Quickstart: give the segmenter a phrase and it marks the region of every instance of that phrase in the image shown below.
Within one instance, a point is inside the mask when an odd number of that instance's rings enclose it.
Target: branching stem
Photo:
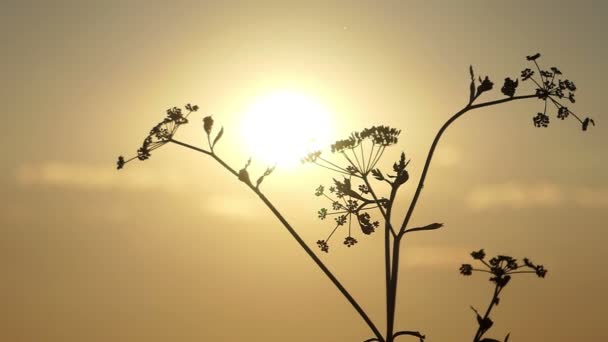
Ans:
[[[435,151],[442,135],[451,124],[464,114],[471,110],[508,102],[518,100],[533,98],[538,97],[534,94],[517,96],[475,104],[470,103],[447,120],[437,133],[429,150],[425,164],[419,181],[413,198],[404,219],[398,234],[401,235],[405,230],[410,220],[419,198]]]
[[[292,236],[323,272],[327,276],[364,320],[380,342],[384,342],[384,338],[373,322],[362,308],[336,277],[310,248],[265,195],[261,191],[250,184],[245,183],[252,191],[256,193],[265,204],[288,231]],[[232,168],[214,153],[179,141],[172,138],[169,141],[176,144],[211,156],[228,171],[238,178],[239,176],[238,172]]]

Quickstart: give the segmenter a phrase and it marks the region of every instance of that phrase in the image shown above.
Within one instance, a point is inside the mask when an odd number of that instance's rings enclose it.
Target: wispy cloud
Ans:
[[[254,198],[250,198],[246,192],[230,193],[225,191],[221,193],[209,186],[209,182],[192,181],[200,179],[200,174],[195,171],[151,168],[131,168],[128,172],[118,171],[110,165],[50,161],[48,162],[24,164],[15,169],[14,176],[17,183],[25,187],[54,187],[67,190],[102,191],[126,191],[130,192],[145,191],[151,191],[168,193],[201,194],[205,195],[195,202],[200,204],[200,210],[224,216],[234,216],[250,218],[257,216],[259,211]],[[124,215],[121,211],[117,214]]]
[[[48,162],[24,164],[15,169],[15,177],[17,182],[22,185],[37,186],[53,186],[91,190],[107,190],[111,189],[140,190],[159,188],[163,190],[170,190],[181,189],[191,186],[183,175],[173,171],[152,169],[152,168],[133,170],[129,172],[118,172],[110,165],[91,164],[68,162],[48,161]]]
[[[574,191],[573,196],[575,203],[582,207],[593,208],[608,208],[608,188],[600,189],[581,188]]]
[[[227,216],[243,218],[250,218],[262,215],[266,215],[267,211],[262,208],[262,211],[255,198],[249,197],[244,195],[240,196],[234,195],[215,194],[207,197],[205,201],[204,210],[222,216]]]
[[[468,205],[475,210],[482,210],[494,208],[520,208],[553,207],[566,204],[587,208],[608,208],[608,189],[595,189],[583,187],[566,186],[550,183],[531,184],[514,181],[500,184],[490,184],[480,185],[471,190],[467,199]]]
[[[466,261],[470,252],[471,251],[463,247],[450,247],[429,246],[425,247],[411,247],[404,250],[403,260],[406,267],[454,267],[460,261]]]

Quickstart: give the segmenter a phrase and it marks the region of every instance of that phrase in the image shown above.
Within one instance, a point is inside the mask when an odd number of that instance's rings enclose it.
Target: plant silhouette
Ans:
[[[577,89],[573,81],[562,78],[562,72],[557,68],[542,69],[537,62],[541,54],[535,54],[525,58],[534,66],[523,70],[518,78],[505,78],[501,91],[505,98],[483,102],[478,101],[483,94],[492,91],[495,84],[487,77],[476,77],[472,65],[469,70],[470,76],[469,97],[465,106],[450,117],[437,132],[429,151],[413,197],[399,226],[391,224],[398,209],[393,206],[400,187],[410,179],[406,154],[402,153],[389,172],[375,168],[387,147],[397,144],[400,130],[385,126],[375,126],[361,130],[331,145],[332,156],[326,157],[319,150],[308,155],[302,160],[333,171],[338,175],[329,186],[320,185],[315,191],[316,196],[325,200],[329,205],[318,210],[317,215],[320,220],[332,221],[329,233],[315,243],[322,253],[330,253],[339,230],[346,233],[341,245],[351,248],[361,243],[358,230],[365,236],[380,230],[384,235],[384,260],[386,299],[386,327],[382,333],[355,299],[262,191],[260,187],[265,179],[272,174],[275,168],[268,168],[253,182],[247,168],[252,162],[251,158],[238,170],[230,166],[216,153],[215,148],[224,133],[223,127],[214,135],[214,119],[209,116],[204,117],[203,126],[207,139],[207,148],[201,148],[176,139],[175,135],[181,125],[188,123],[189,114],[198,110],[198,106],[187,104],[184,111],[175,107],[167,110],[167,116],[150,131],[136,155],[130,158],[118,157],[117,169],[121,169],[128,163],[136,159],[143,160],[150,158],[152,151],[170,143],[207,155],[217,162],[255,193],[347,300],[368,326],[374,336],[364,341],[393,342],[398,336],[412,336],[424,342],[426,336],[416,330],[399,330],[395,328],[395,312],[397,296],[401,242],[411,233],[439,230],[444,224],[436,222],[417,227],[410,226],[410,221],[420,198],[431,163],[441,137],[454,121],[470,111],[520,100],[533,99],[543,101],[542,110],[532,117],[532,125],[541,128],[549,127],[551,107],[555,107],[556,118],[563,120],[571,116],[580,124],[583,132],[596,123],[590,118],[581,118],[561,102],[575,103],[574,93]],[[485,272],[491,275],[490,279],[494,286],[494,293],[487,310],[482,314],[473,308],[477,318],[478,328],[473,338],[473,342],[491,342],[499,340],[484,337],[493,324],[489,315],[499,302],[499,296],[514,274],[534,273],[540,277],[547,275],[543,265],[535,265],[527,258],[521,265],[512,257],[499,255],[486,261],[484,249],[470,253],[484,267],[478,269],[469,264],[462,265],[460,272],[464,275],[470,275],[474,272]],[[520,81],[534,86],[533,92],[517,96]],[[380,185],[385,188],[388,196],[381,196]],[[510,338],[506,335],[505,342]]]

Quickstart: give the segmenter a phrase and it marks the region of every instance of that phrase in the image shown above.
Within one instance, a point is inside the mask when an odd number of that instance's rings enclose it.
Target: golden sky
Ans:
[[[608,6],[604,1],[352,1],[321,1],[5,1],[0,10],[0,65],[4,128],[0,138],[0,341],[83,341],[361,341],[372,336],[364,323],[261,203],[235,179],[206,157],[171,145],[154,152],[151,160],[133,163],[119,173],[113,168],[117,154],[131,155],[167,108],[194,102],[226,129],[217,151],[238,169],[250,157],[241,137],[243,116],[260,97],[282,90],[294,90],[317,100],[330,114],[336,139],[375,123],[402,128],[399,145],[388,150],[382,164],[389,168],[402,149],[411,160],[410,169],[413,178],[398,199],[404,212],[434,134],[443,122],[468,101],[469,64],[495,82],[495,90],[484,98],[500,98],[501,81],[529,66],[524,56],[540,51],[544,67],[557,66],[578,85],[577,102],[569,107],[599,124],[586,133],[575,120],[553,121],[547,130],[533,127],[531,118],[543,107],[537,99],[520,101],[469,113],[445,134],[412,223],[445,222],[444,230],[418,234],[405,241],[396,320],[397,328],[424,331],[430,341],[468,341],[477,326],[469,306],[485,307],[493,289],[479,273],[468,279],[458,274],[459,264],[470,261],[469,252],[483,247],[490,253],[532,258],[550,269],[547,278],[517,277],[504,292],[490,336],[500,338],[510,331],[512,341],[606,341],[607,281],[608,161],[604,98],[608,53],[605,37]],[[279,168],[264,184],[265,191],[311,246],[331,229],[314,214],[324,203],[314,196],[316,186],[331,183],[332,173],[307,165],[293,169]],[[336,245],[324,259],[380,327],[384,325],[382,234],[358,236],[359,244],[351,249]],[[196,145],[204,142],[199,113],[179,135]],[[531,84],[521,83],[518,92],[533,92]],[[265,167],[254,162],[254,171]]]

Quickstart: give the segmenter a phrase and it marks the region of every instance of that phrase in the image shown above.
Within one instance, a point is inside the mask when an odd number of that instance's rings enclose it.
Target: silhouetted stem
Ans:
[[[366,313],[340,282],[308,246],[305,242],[270,201],[261,191],[250,184],[245,183],[251,190],[255,192],[276,217],[279,220],[292,236],[323,272],[334,284],[342,294],[359,314],[368,325],[376,337],[380,342],[384,342],[382,335]],[[215,154],[188,144],[172,139],[168,140],[178,145],[206,154],[211,156],[227,170],[238,178],[239,174]]]
[[[388,319],[390,323],[389,329],[387,333],[387,341],[390,336],[392,342],[392,336],[394,327],[395,311],[396,305],[397,291],[399,268],[400,246],[402,235],[398,235],[393,242],[393,250],[391,275],[390,279],[391,281],[389,289],[390,289],[390,296],[389,300],[391,305]]]
[[[381,203],[372,188],[371,185],[368,180],[366,175],[365,174],[362,178],[364,181],[372,196],[372,197],[377,204],[378,202],[378,207],[385,221],[390,226],[386,227],[390,229],[387,229],[392,232],[394,237],[396,235],[395,234],[390,225],[389,217],[388,217],[387,213],[382,206]]]
[[[406,335],[414,336],[419,338],[420,342],[423,342],[425,338],[426,337],[419,332],[417,331],[399,331],[393,335],[393,339],[399,336]]]
[[[379,207],[385,221],[384,247],[385,263],[385,290],[386,296],[387,340],[389,339],[389,334],[392,329],[393,323],[390,318],[391,314],[391,292],[390,288],[391,284],[391,250],[390,237],[391,233],[395,236],[390,223],[390,212],[394,197],[392,192],[389,201],[389,205],[386,212],[385,212],[380,204]],[[369,181],[365,175],[363,179],[371,194],[375,201],[379,203],[377,198]]]
[[[497,283],[495,287],[493,296],[491,301],[481,321],[485,321],[489,316],[491,311],[496,303],[496,301],[502,289],[498,283]],[[473,342],[479,342],[484,333],[488,331],[487,330],[483,331],[481,324],[480,324],[474,338]]]
[[[399,260],[400,237],[395,235],[390,223],[394,201],[399,187],[392,184],[387,210],[387,220],[393,234],[393,251],[392,263],[387,271],[388,273],[390,270],[390,275],[387,275],[388,282],[387,287],[387,341],[392,341],[394,338],[393,334],[395,317],[396,298],[397,286],[397,277],[394,271],[396,266],[398,268]],[[386,253],[389,254],[388,248],[390,244],[387,240],[387,249]],[[390,254],[386,257],[390,260]]]
[[[536,98],[535,93],[530,95],[516,96],[503,99],[476,104],[469,104],[449,118],[440,129],[435,137],[428,153],[426,161],[419,181],[416,190],[398,234],[402,235],[406,228],[410,220],[419,198],[435,151],[442,135],[451,124],[456,120],[467,112],[471,110],[522,99]]]

